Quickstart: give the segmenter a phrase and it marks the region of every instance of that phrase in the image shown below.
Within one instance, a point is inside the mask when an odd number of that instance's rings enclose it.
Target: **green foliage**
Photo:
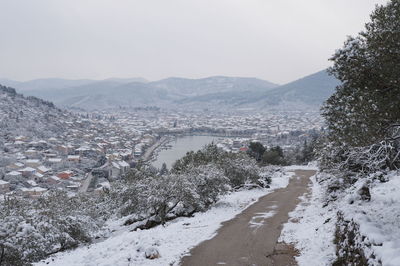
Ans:
[[[336,88],[336,92],[328,99],[322,110],[322,114],[325,118],[328,128],[327,138],[319,151],[319,156],[322,168],[339,170],[351,175],[356,175],[381,171],[397,169],[400,165],[400,74],[400,0],[391,0],[386,5],[378,6],[371,16],[371,21],[366,24],[365,30],[361,32],[355,37],[349,37],[344,46],[331,59],[335,64],[328,70],[343,83]]]
[[[280,146],[276,146],[269,149],[270,150],[265,150],[262,156],[261,160],[263,164],[272,165],[286,165],[287,163],[287,161],[285,160],[282,148]]]
[[[367,23],[365,30],[354,37],[349,37],[344,46],[331,59],[335,64],[328,70],[343,83],[336,88],[336,92],[328,99],[322,110],[330,132],[329,137],[331,141],[341,144],[358,147],[370,145],[392,137],[392,129],[400,120],[400,109],[398,105],[400,100],[400,0],[393,0],[384,6],[378,6],[371,16],[371,22]]]
[[[309,142],[306,141],[308,140],[305,140],[301,150],[296,159],[297,162],[300,163],[307,163],[313,161],[315,158],[315,151],[317,143],[317,138],[315,137]]]
[[[251,142],[249,146],[249,150],[248,154],[262,164],[273,165],[286,165],[287,163],[286,159],[284,157],[284,153],[281,147],[277,146],[273,147],[268,150],[259,142]]]
[[[261,161],[263,155],[266,150],[264,146],[259,142],[251,142],[249,146],[249,155],[254,158],[258,161]]]
[[[190,168],[197,167],[201,165],[206,165],[210,163],[221,163],[225,156],[229,156],[229,154],[221,152],[216,145],[212,144],[205,146],[205,148],[196,152],[191,151],[187,153],[184,157],[178,160],[174,163],[172,167],[171,172],[176,173],[181,173],[186,171]]]

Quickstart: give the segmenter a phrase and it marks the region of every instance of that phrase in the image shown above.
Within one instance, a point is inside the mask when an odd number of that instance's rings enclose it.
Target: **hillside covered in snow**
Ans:
[[[69,122],[74,116],[67,112],[56,107],[53,103],[31,96],[26,97],[18,93],[13,88],[2,86],[0,84],[0,138],[7,140],[20,135],[27,136],[34,136],[38,138],[47,138],[56,136],[65,132],[66,128],[70,127]]]

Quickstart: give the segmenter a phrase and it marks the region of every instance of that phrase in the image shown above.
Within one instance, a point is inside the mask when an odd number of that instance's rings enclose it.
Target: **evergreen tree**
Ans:
[[[159,172],[159,175],[164,175],[168,173],[168,171],[165,161],[162,165],[162,166]]]
[[[279,146],[275,146],[277,147],[272,147],[272,148],[264,152],[264,153],[262,158],[264,163],[274,165],[284,165],[286,164],[286,160],[285,160],[282,148]]]
[[[377,6],[371,17],[371,22],[367,23],[364,30],[355,37],[349,37],[342,49],[338,50],[331,59],[335,64],[328,70],[343,83],[336,88],[336,92],[328,99],[322,111],[328,126],[330,140],[337,144],[343,144],[355,147],[371,145],[380,141],[397,138],[400,116],[400,0],[392,0],[387,5]]]
[[[306,163],[312,161],[314,158],[314,151],[316,140],[316,138],[314,138],[308,143],[306,139],[304,142],[303,147],[301,151],[300,162],[302,163]]]
[[[266,150],[264,146],[259,142],[251,142],[249,146],[249,155],[256,159],[258,161],[260,161],[261,160],[263,155]]]

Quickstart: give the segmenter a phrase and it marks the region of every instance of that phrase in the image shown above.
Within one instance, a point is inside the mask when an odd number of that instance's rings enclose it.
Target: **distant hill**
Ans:
[[[84,97],[89,95],[102,94],[117,87],[121,85],[121,83],[117,81],[109,80],[102,81],[98,81],[80,85],[63,88],[51,89],[37,89],[24,91],[24,93],[38,97],[55,102],[57,105],[61,102],[70,98],[80,97]]]
[[[27,94],[53,101],[56,105],[64,107],[90,109],[88,110],[99,109],[113,108],[121,106],[150,106],[175,107],[187,98],[218,93],[219,94],[234,94],[238,95],[242,92],[263,92],[276,87],[277,85],[270,82],[254,78],[226,77],[219,76],[200,79],[170,78],[153,82],[131,82],[131,79],[110,79],[93,82],[82,81],[80,85],[60,88],[64,83],[58,83],[58,88],[49,88],[50,85],[43,88],[37,87],[37,81],[33,89],[27,89],[24,84],[20,90]],[[75,85],[78,81],[71,81]]]
[[[204,107],[211,108],[216,105],[220,108],[224,107],[254,109],[273,109],[288,110],[319,109],[323,102],[333,93],[336,86],[339,85],[339,81],[330,75],[324,70],[284,85],[275,87],[270,89],[256,90],[242,88],[242,90],[236,91],[210,93],[198,96],[188,97],[177,101],[178,104],[195,106],[196,104],[200,104]]]
[[[0,84],[18,89],[20,91],[50,90],[57,89],[61,89],[91,84],[99,82],[98,80],[84,79],[73,80],[69,79],[53,78],[45,78],[43,79],[38,79],[27,81],[22,82],[6,79],[0,79]],[[140,78],[110,78],[103,81],[112,81],[121,84],[132,82],[142,82],[146,84],[147,80]]]
[[[175,99],[173,95],[162,89],[160,89],[145,83],[134,82],[125,84],[112,84],[109,82],[102,82],[96,84],[88,85],[74,88],[62,91],[63,95],[54,95],[54,102],[62,106],[87,109],[87,110],[114,108],[121,106],[158,106],[168,104]]]
[[[37,79],[29,81],[22,82],[5,79],[0,79],[0,84],[1,84],[15,88],[21,91],[31,90],[35,90],[56,89],[60,89],[69,87],[73,86],[77,86],[87,84],[93,82],[93,81],[85,79],[79,80],[70,80],[55,78],[50,78],[46,79]]]
[[[332,95],[335,89],[340,83],[337,79],[330,75],[324,70],[297,80],[287,84],[280,86],[269,91],[257,99],[253,99],[254,102],[261,103],[265,102],[267,106],[273,104],[277,105],[284,103],[299,103],[314,106],[319,106],[331,95]]]
[[[325,71],[321,71],[284,85],[280,86],[267,81],[255,78],[231,77],[218,76],[199,79],[191,79],[174,77],[152,82],[148,82],[141,79],[110,79],[99,81],[50,79],[33,81],[26,83],[19,83],[15,86],[26,94],[35,96],[52,101],[58,106],[91,110],[98,109],[116,108],[120,107],[157,106],[166,108],[215,109],[235,109],[239,108],[254,109],[286,109],[290,110],[314,108],[318,109],[321,105],[333,92],[339,82]],[[8,84],[14,81],[7,80]],[[27,88],[30,83],[32,88]]]
[[[260,90],[265,91],[277,87],[278,85],[267,81],[255,78],[231,77],[215,76],[206,78],[198,79],[171,78],[149,83],[153,86],[167,90],[168,92],[187,97],[204,95],[218,93],[248,91],[255,91]]]

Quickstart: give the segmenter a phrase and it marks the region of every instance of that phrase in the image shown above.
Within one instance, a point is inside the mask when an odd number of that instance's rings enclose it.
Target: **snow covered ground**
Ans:
[[[364,251],[368,257],[372,251],[376,257],[376,261],[380,260],[384,266],[396,266],[400,265],[400,171],[394,171],[383,177],[388,181],[383,183],[377,180],[372,182],[370,186],[371,201],[363,201],[359,200],[360,196],[358,193],[359,188],[365,184],[366,180],[360,180],[353,185],[349,190],[346,196],[340,203],[340,209],[343,211],[345,220],[353,220],[360,225],[360,233],[365,237],[364,242],[370,246],[370,250]],[[349,202],[355,202],[350,205]]]
[[[294,211],[289,214],[289,222],[284,225],[280,238],[282,242],[295,244],[296,249],[300,250],[300,254],[296,259],[300,266],[316,266],[331,265],[336,258],[335,251],[335,247],[333,240],[335,230],[336,212],[332,207],[322,207],[323,203],[324,192],[323,188],[316,180],[316,176],[313,176],[309,194],[304,195],[301,199],[301,203],[296,207]],[[309,170],[316,170],[312,167],[303,167],[300,169]]]
[[[357,238],[363,241],[362,246],[367,257],[373,253],[376,259],[370,259],[370,264],[390,266],[400,265],[400,170],[384,176],[387,182],[373,181],[370,184],[371,201],[362,201],[358,192],[368,179],[361,179],[352,186],[341,193],[336,201],[325,205],[327,183],[320,183],[316,180],[326,179],[327,175],[322,172],[311,178],[310,192],[302,197],[302,201],[290,215],[289,223],[284,224],[280,240],[287,243],[293,243],[300,253],[296,259],[299,265],[317,266],[330,265],[336,260],[336,248],[333,242],[337,223],[336,212],[342,211],[346,220],[352,220],[360,226],[359,230],[363,237]],[[299,166],[285,167],[285,172],[274,175],[271,189],[262,189],[244,190],[232,193],[223,197],[208,211],[204,213],[198,213],[190,218],[181,218],[168,222],[164,227],[160,226],[147,230],[131,232],[129,227],[121,226],[121,221],[114,221],[109,228],[115,230],[111,237],[103,241],[71,251],[58,254],[34,265],[59,265],[64,266],[89,265],[177,265],[183,255],[187,254],[190,249],[205,240],[212,238],[223,222],[231,219],[253,203],[260,197],[269,193],[274,189],[286,186],[290,177],[295,169],[316,170],[315,166],[303,167]],[[145,252],[155,248],[161,253],[159,258],[151,260],[145,258]]]
[[[383,177],[388,182],[382,182],[378,180],[373,181],[369,184],[371,197],[371,201],[362,201],[358,191],[367,181],[374,179],[370,177],[358,180],[354,185],[337,195],[338,199],[328,205],[324,204],[326,184],[318,184],[316,176],[312,177],[311,193],[302,197],[302,202],[290,215],[290,220],[283,228],[280,240],[289,243],[293,243],[300,253],[296,260],[300,266],[305,265],[309,266],[318,265],[331,265],[336,258],[336,248],[333,242],[336,228],[336,215],[338,211],[342,212],[345,220],[349,221],[353,220],[359,227],[361,237],[356,239],[362,239],[362,243],[357,243],[358,247],[362,247],[370,265],[400,266],[400,171],[394,171]],[[325,173],[319,173],[319,178],[326,178]]]
[[[244,190],[232,193],[223,197],[207,212],[194,214],[194,217],[186,218],[181,218],[168,222],[164,227],[160,226],[147,230],[131,232],[128,227],[121,226],[117,226],[117,231],[109,238],[101,242],[93,244],[89,246],[81,247],[71,251],[58,254],[34,265],[47,265],[68,266],[83,265],[88,266],[92,265],[103,266],[110,265],[114,266],[139,265],[177,265],[181,257],[185,254],[193,247],[205,240],[212,238],[222,223],[233,218],[248,206],[257,201],[258,198],[269,193],[274,189],[287,186],[289,179],[294,173],[288,171],[283,173],[278,172],[273,176],[272,181],[271,188],[267,189],[260,189]],[[161,255],[158,259],[150,260],[145,258],[145,252],[155,247]]]

